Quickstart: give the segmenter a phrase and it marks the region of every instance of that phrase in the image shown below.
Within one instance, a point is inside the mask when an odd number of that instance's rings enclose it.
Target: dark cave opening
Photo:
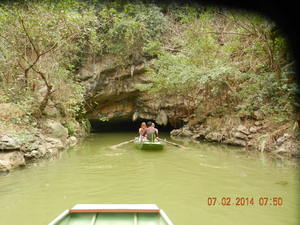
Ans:
[[[152,120],[140,119],[135,120],[137,121],[125,120],[121,120],[103,121],[92,119],[90,121],[89,119],[91,126],[91,132],[93,133],[106,132],[138,132],[139,127],[142,122],[148,122],[146,121],[156,122]],[[168,123],[166,126],[155,123],[156,124],[156,128],[161,132],[169,132],[174,129],[175,129],[173,126]]]

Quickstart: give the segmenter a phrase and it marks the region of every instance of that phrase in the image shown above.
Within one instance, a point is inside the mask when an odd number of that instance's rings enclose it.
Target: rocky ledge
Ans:
[[[37,132],[28,134],[18,135],[4,134],[0,134],[0,172],[5,172],[10,171],[18,167],[22,167],[31,162],[39,159],[46,158],[55,158],[59,157],[62,150],[69,148],[75,145],[78,141],[78,137],[85,135],[79,125],[76,134],[77,137],[70,135],[69,134],[68,129],[63,126],[60,122],[54,120],[48,119],[41,123],[41,128]]]
[[[300,157],[300,153],[298,149],[299,145],[293,135],[288,132],[286,128],[279,129],[274,132],[269,132],[267,124],[262,121],[257,121],[230,127],[225,127],[218,129],[212,127],[205,124],[186,125],[179,129],[175,129],[171,131],[171,137],[175,139],[182,138],[188,138],[198,142],[203,141],[212,142],[242,147],[249,150],[257,150],[263,152],[271,152],[275,154],[285,155],[290,156],[296,157]]]

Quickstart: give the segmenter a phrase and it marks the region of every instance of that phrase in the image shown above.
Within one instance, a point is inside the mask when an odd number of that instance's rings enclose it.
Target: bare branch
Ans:
[[[45,96],[44,97],[44,98],[40,104],[39,110],[41,114],[42,113],[43,113],[48,103],[50,97],[53,92],[52,88],[54,87],[48,83],[46,76],[43,72],[36,70],[33,66],[32,68],[33,70],[40,75],[40,76],[44,82],[47,88],[47,91]]]
[[[222,34],[220,35],[225,34],[239,35],[246,36],[251,36],[254,34],[252,33],[247,33],[247,34],[235,32],[199,32],[202,33],[209,33],[220,34]]]
[[[27,85],[28,81],[28,74],[29,70],[33,68],[37,63],[39,61],[40,57],[46,54],[57,47],[57,43],[56,42],[53,46],[41,53],[40,53],[38,49],[34,43],[28,31],[25,26],[23,19],[20,16],[19,18],[21,22],[22,26],[22,27],[28,39],[36,54],[36,58],[35,59],[24,71],[25,81]],[[23,56],[23,58],[28,64],[28,62]]]
[[[54,49],[58,46],[56,42],[54,45],[47,50],[46,50],[38,55],[40,56],[38,57],[42,57],[41,56],[46,54]]]
[[[19,15],[19,19],[21,23],[21,24],[26,36],[27,36],[27,37],[35,52],[38,57],[39,53],[39,52],[32,39],[30,36],[28,31],[26,27],[25,26],[24,21]]]
[[[252,30],[245,24],[241,22],[236,19],[232,12],[231,13],[232,18],[231,18],[228,16],[222,13],[218,12],[218,14],[230,20],[236,24],[237,25],[241,27],[247,31],[251,34],[253,35],[254,34]]]
[[[35,66],[43,55],[44,55],[55,49],[58,45],[56,43],[45,51],[41,52],[40,51],[34,42],[27,29],[25,25],[24,20],[20,17],[19,17],[23,30],[33,49],[36,55],[36,57],[32,63],[29,63],[27,59],[26,59],[23,54],[21,57],[25,60],[24,61],[30,65],[25,69],[23,67],[20,62],[18,62],[19,64],[24,70],[24,75],[26,80],[26,84],[27,84],[28,74],[29,70],[31,69],[37,73],[41,78],[44,82],[47,88],[47,92],[43,100],[40,104],[39,110],[41,114],[42,113],[47,105],[50,97],[53,92],[52,90],[53,86],[49,83],[44,73],[36,69]]]

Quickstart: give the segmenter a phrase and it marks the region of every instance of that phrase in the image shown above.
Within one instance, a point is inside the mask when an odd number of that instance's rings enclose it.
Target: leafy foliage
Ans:
[[[79,105],[83,103],[83,90],[80,84],[76,82],[74,71],[77,69],[74,66],[82,53],[83,46],[89,45],[91,50],[95,45],[90,40],[93,35],[95,23],[97,23],[97,18],[87,7],[76,1],[59,1],[55,4],[51,4],[47,1],[28,3],[4,4],[0,6],[0,34],[1,32],[0,43],[0,82],[2,93],[1,102],[12,102],[21,106],[29,114],[37,114],[43,103],[45,108],[49,100],[61,108],[65,115],[71,117],[75,116],[79,109]],[[42,15],[43,19],[36,19]]]
[[[146,5],[141,3],[129,3],[122,5],[114,3],[116,4],[108,5],[98,10],[98,19],[100,24],[98,30],[98,37],[102,44],[103,42],[102,50],[102,54],[109,54],[118,55],[120,63],[130,64],[140,60],[147,55],[153,56],[153,49],[157,48],[160,42],[163,38],[164,33],[167,28],[167,21],[162,13],[160,8],[151,4]]]
[[[251,117],[254,112],[259,109],[266,113],[275,115],[277,121],[286,121],[293,113],[293,100],[296,90],[294,76],[293,59],[289,52],[287,41],[273,22],[260,15],[197,5],[143,3],[139,1],[105,1],[55,0],[31,1],[23,0],[15,3],[8,2],[0,5],[0,103],[13,103],[22,109],[28,118],[37,117],[37,112],[42,113],[48,105],[55,105],[65,116],[80,119],[84,113],[83,89],[77,79],[77,73],[87,56],[101,57],[108,54],[124,67],[140,63],[147,60],[151,62],[148,68],[147,83],[134,84],[140,91],[149,92],[159,97],[173,96],[183,102],[189,114],[209,115],[222,115],[230,113]],[[70,133],[75,129],[69,126]]]
[[[293,104],[295,93],[295,81],[293,76],[294,72],[293,66],[288,66],[289,69],[284,69],[293,61],[289,53],[286,39],[280,34],[273,34],[277,28],[274,23],[260,15],[256,15],[246,12],[223,10],[215,8],[202,8],[201,13],[192,12],[186,14],[187,8],[183,7],[179,22],[182,24],[176,36],[169,37],[174,46],[179,45],[180,47],[171,52],[163,48],[148,70],[148,83],[141,86],[140,90],[156,93],[162,96],[184,96],[191,101],[188,105],[193,113],[206,115],[210,114],[223,115],[229,113],[236,113],[242,116],[251,117],[256,110],[261,110],[269,115],[277,115],[278,121],[285,120],[293,115]],[[174,16],[171,12],[170,17],[172,20]],[[176,10],[181,11],[179,6]]]

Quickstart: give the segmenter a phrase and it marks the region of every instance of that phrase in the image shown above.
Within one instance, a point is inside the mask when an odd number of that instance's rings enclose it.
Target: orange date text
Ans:
[[[258,198],[250,197],[236,197],[232,198],[232,197],[225,196],[223,197],[208,197],[207,202],[208,206],[252,206],[256,205],[261,206],[282,206],[283,204],[283,198],[281,197],[256,197]]]

